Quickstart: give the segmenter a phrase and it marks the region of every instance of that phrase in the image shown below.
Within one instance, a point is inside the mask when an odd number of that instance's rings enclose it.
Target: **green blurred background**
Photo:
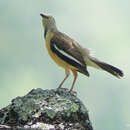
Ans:
[[[43,30],[41,20],[40,13],[45,13],[53,15],[55,17],[59,30],[66,33],[85,47],[92,48],[92,54],[94,50],[96,52],[93,54],[101,60],[121,68],[125,72],[125,77],[121,79],[118,79],[108,73],[91,68],[88,68],[90,74],[89,78],[81,74],[79,74],[74,90],[77,91],[78,96],[88,108],[91,121],[95,130],[130,130],[130,72],[129,74],[130,68],[130,18],[130,0],[65,0],[40,0],[36,1],[30,0],[1,0],[0,3],[0,108],[4,107],[10,103],[13,98],[27,94],[31,89],[36,88],[51,89],[56,88],[64,77],[64,70],[56,65],[50,58],[45,48],[45,42],[43,36]],[[70,88],[73,79],[72,74],[69,79],[65,83],[63,87]]]

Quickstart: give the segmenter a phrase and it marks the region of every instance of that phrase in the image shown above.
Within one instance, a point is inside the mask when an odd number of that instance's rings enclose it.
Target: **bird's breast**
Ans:
[[[49,54],[54,61],[60,66],[64,68],[77,69],[75,67],[69,64],[63,60],[52,51],[51,46],[51,42],[50,42],[54,35],[53,33],[48,33],[46,36],[46,47],[48,51]]]

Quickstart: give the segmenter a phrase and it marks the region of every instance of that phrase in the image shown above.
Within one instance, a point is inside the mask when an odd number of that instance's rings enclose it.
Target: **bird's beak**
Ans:
[[[46,16],[48,15],[40,14],[42,18],[44,18],[48,19],[50,17]]]

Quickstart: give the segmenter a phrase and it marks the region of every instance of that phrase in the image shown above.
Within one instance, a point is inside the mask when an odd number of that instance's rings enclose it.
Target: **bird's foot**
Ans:
[[[67,90],[67,88],[64,88],[58,87],[58,89]]]
[[[77,92],[75,91],[70,90],[69,92],[72,94],[77,95]]]

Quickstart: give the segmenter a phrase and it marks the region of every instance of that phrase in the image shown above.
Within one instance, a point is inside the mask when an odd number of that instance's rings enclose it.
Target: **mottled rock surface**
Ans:
[[[22,97],[18,97],[12,100],[12,103],[6,107],[0,110],[0,128],[26,128],[31,129],[29,128],[48,130],[93,130],[92,127],[91,123],[89,119],[88,112],[82,102],[78,99],[76,95],[69,92],[69,90],[65,89],[61,89],[43,90],[39,88],[38,89],[34,89],[32,90],[26,95]]]

